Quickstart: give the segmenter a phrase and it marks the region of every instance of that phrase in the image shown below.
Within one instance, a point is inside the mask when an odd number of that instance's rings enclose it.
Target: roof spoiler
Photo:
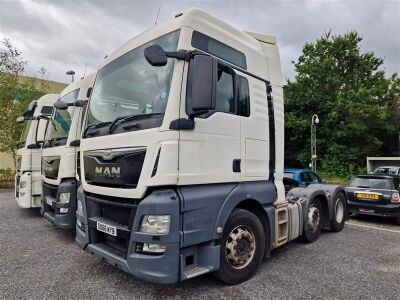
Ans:
[[[266,43],[275,45],[277,44],[277,40],[275,36],[270,35],[266,35],[257,33],[251,32],[246,31],[247,34],[259,41]]]

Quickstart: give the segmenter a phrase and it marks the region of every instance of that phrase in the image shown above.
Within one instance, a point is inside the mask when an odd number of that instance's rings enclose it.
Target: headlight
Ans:
[[[145,215],[142,220],[141,226],[140,228],[140,232],[152,234],[164,235],[169,233],[170,221],[170,215]]]
[[[26,187],[27,186],[27,182],[25,181],[21,181],[20,184],[20,188],[22,189]]]
[[[70,197],[70,193],[60,193],[59,196],[59,202],[62,203],[69,203]]]
[[[77,212],[82,215],[83,215],[83,208],[82,201],[78,199],[77,202]]]
[[[60,208],[60,213],[67,213],[68,212],[68,208]]]

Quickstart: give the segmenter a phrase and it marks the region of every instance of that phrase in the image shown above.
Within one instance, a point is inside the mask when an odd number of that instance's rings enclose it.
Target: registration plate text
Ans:
[[[361,193],[357,193],[356,196],[359,199],[376,200],[380,199],[379,198],[379,195],[377,194]]]
[[[100,222],[97,222],[97,230],[98,230],[105,233],[113,236],[117,236],[117,230],[115,226],[111,226]]]

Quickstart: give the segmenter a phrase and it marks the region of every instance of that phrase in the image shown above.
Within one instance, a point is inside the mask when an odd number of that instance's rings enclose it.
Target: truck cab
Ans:
[[[43,148],[42,165],[42,189],[41,212],[44,217],[59,228],[66,229],[75,229],[76,219],[75,215],[76,207],[76,192],[79,182],[76,178],[76,174],[77,170],[76,166],[77,156],[79,152],[80,137],[83,120],[83,113],[85,109],[85,102],[88,98],[88,93],[93,85],[94,73],[80,80],[69,85],[61,92],[58,100],[55,104],[55,109],[51,119],[51,123],[48,127]]]
[[[219,279],[230,284],[242,282],[252,276],[264,257],[268,257],[271,249],[276,248],[300,236],[303,230],[302,203],[285,201],[285,192],[283,184],[284,122],[282,76],[277,43],[273,36],[241,31],[197,9],[192,9],[135,37],[107,57],[99,67],[85,118],[84,132],[82,136],[80,159],[82,174],[82,185],[78,190],[76,241],[86,251],[143,280],[161,283],[175,283],[213,271]],[[315,240],[321,230],[322,210],[321,201],[327,201],[324,192],[314,191],[312,195],[300,196],[312,221],[304,228],[311,240]],[[305,191],[289,194],[292,200]]]
[[[58,94],[47,94],[36,100],[32,101],[23,115],[17,119],[17,123],[24,123],[24,127],[16,150],[17,160],[17,165],[15,179],[15,198],[20,208],[31,208],[40,207],[40,199],[42,191],[41,186],[41,177],[40,173],[42,148],[46,127],[53,110],[53,104],[58,98]]]

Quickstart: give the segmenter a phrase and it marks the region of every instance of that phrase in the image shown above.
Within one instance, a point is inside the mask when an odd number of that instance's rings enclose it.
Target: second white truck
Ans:
[[[75,229],[76,219],[75,215],[76,207],[76,192],[79,182],[76,178],[77,167],[76,163],[79,150],[81,131],[85,106],[81,104],[88,99],[88,94],[93,84],[94,74],[71,84],[64,89],[60,94],[59,100],[55,104],[55,109],[46,133],[46,140],[43,147],[42,168],[42,207],[41,211],[44,217],[59,228],[68,229]]]

